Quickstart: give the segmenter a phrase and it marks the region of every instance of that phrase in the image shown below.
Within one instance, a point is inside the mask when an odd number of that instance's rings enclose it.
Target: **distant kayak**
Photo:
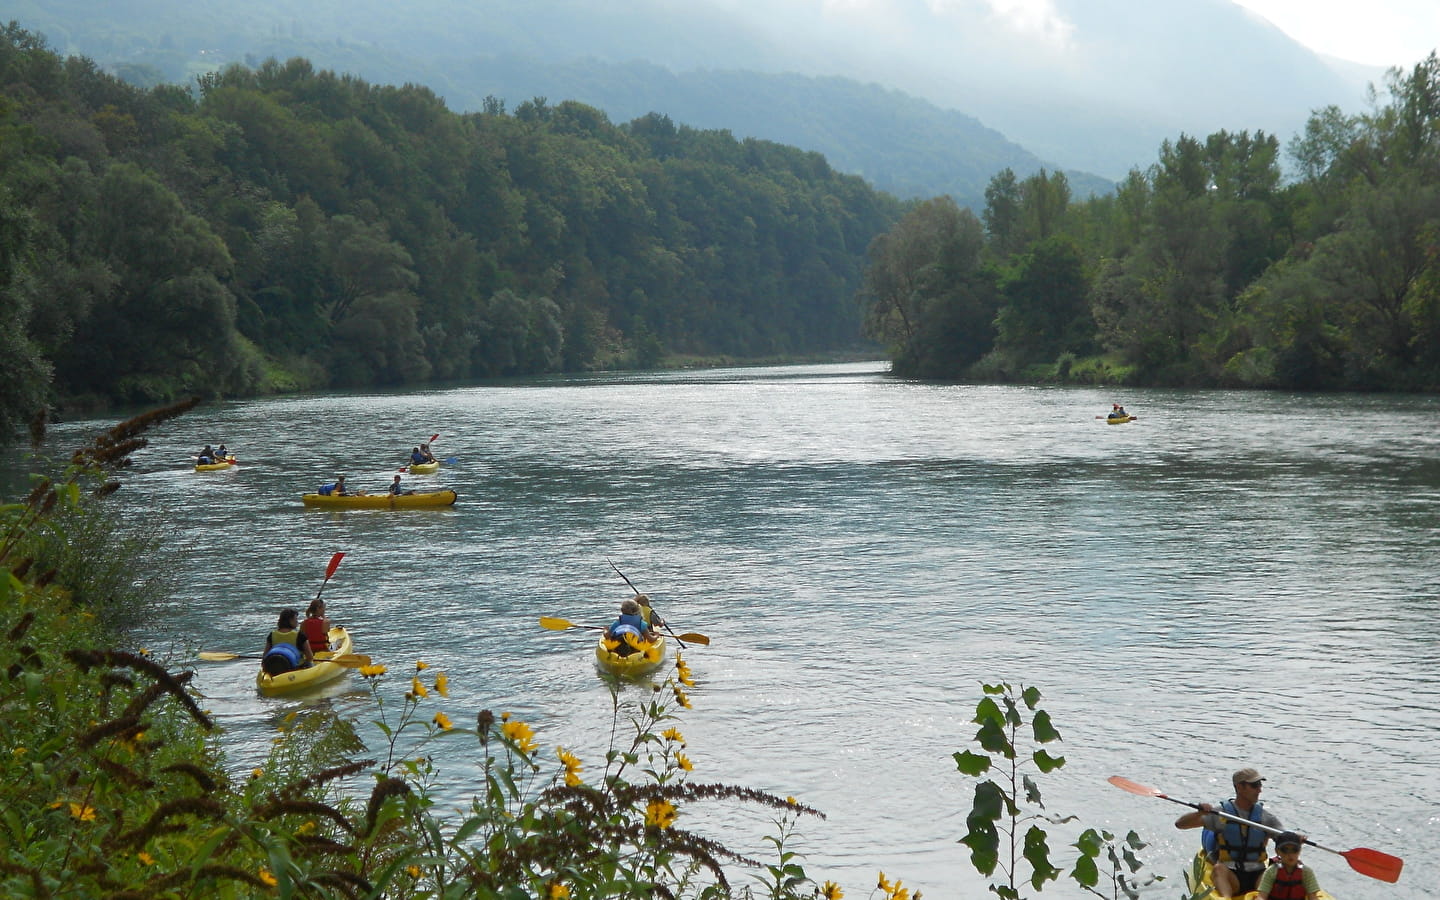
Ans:
[[[302,691],[332,682],[344,676],[350,667],[324,661],[329,657],[349,655],[353,647],[353,640],[349,632],[338,626],[330,629],[329,636],[330,649],[316,654],[316,662],[311,666],[272,676],[261,670],[256,675],[256,687],[263,696],[279,696]]]
[[[1127,415],[1122,416],[1106,416],[1106,423],[1112,425],[1123,424],[1134,420],[1138,417]]]
[[[239,463],[235,456],[228,456],[211,463],[201,464],[197,463],[194,467],[195,472],[216,471],[232,468]]]
[[[438,471],[441,462],[437,461],[417,464],[412,463],[408,467],[408,472],[413,475],[426,474],[432,474]]]
[[[303,504],[311,507],[344,509],[349,508],[378,509],[425,508],[450,506],[456,503],[459,494],[453,490],[443,490],[402,494],[379,493],[375,494],[331,494],[307,493],[302,496]]]
[[[624,655],[617,654],[614,648],[620,646],[619,642],[608,638],[605,634],[601,634],[596,644],[595,653],[599,668],[609,673],[625,677],[633,677],[645,674],[659,667],[664,660],[666,649],[666,641],[664,635],[656,634],[653,641],[643,646],[643,649]]]

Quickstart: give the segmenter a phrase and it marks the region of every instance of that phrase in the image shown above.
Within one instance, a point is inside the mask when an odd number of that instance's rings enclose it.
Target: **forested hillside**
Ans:
[[[660,114],[617,125],[596,109],[574,102],[492,103],[479,114],[456,115],[423,86],[383,87],[313,68],[303,60],[228,69],[202,78],[196,93],[175,85],[133,88],[80,57],[61,58],[13,22],[0,40],[0,389],[5,431],[46,402],[153,403],[192,393],[238,395],[281,389],[381,385],[653,363],[663,354],[759,356],[832,351],[859,343],[860,314],[854,300],[868,243],[900,217],[900,202],[834,170],[817,153],[680,126]]]
[[[992,181],[980,218],[944,199],[922,203],[874,245],[866,282],[869,332],[889,345],[898,372],[926,377],[1002,380],[1047,380],[1336,390],[1440,390],[1440,62],[1434,54],[1409,71],[1394,70],[1375,109],[1354,116],[1333,107],[1317,112],[1290,151],[1302,178],[1283,185],[1279,166],[1280,144],[1273,135],[1225,132],[1164,142],[1155,165],[1133,172],[1112,196],[1074,200],[1063,176],[1001,174]]]

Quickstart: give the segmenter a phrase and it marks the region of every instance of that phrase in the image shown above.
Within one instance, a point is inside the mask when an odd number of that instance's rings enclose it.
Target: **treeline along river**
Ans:
[[[1172,829],[1182,806],[1117,791],[1105,779],[1117,773],[1194,802],[1229,797],[1229,772],[1253,764],[1268,778],[1264,797],[1285,822],[1334,850],[1369,847],[1404,858],[1406,871],[1393,887],[1352,872],[1341,857],[1307,848],[1306,857],[1336,898],[1431,898],[1440,882],[1440,772],[1433,743],[1440,724],[1440,399],[1431,396],[1323,395],[930,385],[889,379],[877,363],[560,378],[401,394],[307,396],[205,406],[155,432],[116,496],[128,511],[167,519],[184,562],[184,591],[141,641],[179,661],[201,648],[256,653],[279,608],[313,597],[332,552],[348,554],[325,596],[362,651],[389,665],[393,710],[417,659],[449,673],[451,718],[468,723],[479,708],[513,712],[533,726],[546,756],[563,743],[598,773],[609,727],[609,693],[592,666],[590,632],[541,630],[541,614],[603,625],[628,592],[607,559],[650,594],[677,630],[707,633],[712,645],[686,652],[698,686],[680,721],[699,782],[723,781],[793,796],[829,814],[803,823],[797,844],[812,874],[866,897],[879,870],[934,898],[986,896],[961,844],[973,789],[950,755],[971,746],[981,682],[1037,685],[1061,735],[1066,767],[1039,780],[1049,811],[1154,842],[1142,855],[1167,880],[1147,893],[1174,898],[1199,834]],[[282,716],[319,702],[368,724],[375,712],[358,680],[306,702],[258,698],[250,662],[204,665],[198,678],[239,772],[259,763]],[[329,512],[302,508],[299,495],[342,473],[357,487],[383,490],[412,447],[436,432],[442,472],[406,481],[459,490],[450,510]],[[723,805],[686,812],[681,823],[763,857],[770,814]],[[457,807],[475,784],[470,737],[432,747]],[[224,440],[243,462],[231,472],[194,474],[188,455]],[[109,420],[57,425],[48,450],[68,452]],[[1121,427],[1096,420],[1117,399],[1140,419]],[[1080,889],[1060,883],[1044,893],[1075,897]],[[1052,839],[1055,858],[1070,862],[1072,849]]]

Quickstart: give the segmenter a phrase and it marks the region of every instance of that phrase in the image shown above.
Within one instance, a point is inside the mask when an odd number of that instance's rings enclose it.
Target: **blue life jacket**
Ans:
[[[273,642],[272,634],[272,647],[266,651],[262,660],[262,668],[271,675],[281,674],[301,667],[303,655],[295,643],[283,642]]]
[[[411,460],[415,464],[422,464],[428,461],[427,460],[424,454],[417,450],[418,451],[412,452]]]
[[[1269,834],[1262,829],[1250,827],[1229,819],[1222,819],[1224,826],[1219,832],[1206,828],[1202,834],[1202,846],[1213,862],[1234,861],[1238,863],[1258,863],[1262,861],[1262,851]],[[1263,803],[1258,801],[1253,806],[1248,817],[1251,822],[1259,823],[1263,815]],[[1240,816],[1240,812],[1231,799],[1220,803],[1220,809],[1229,815]]]
[[[328,496],[334,492],[336,485],[332,483],[321,485],[318,491],[319,494]]]

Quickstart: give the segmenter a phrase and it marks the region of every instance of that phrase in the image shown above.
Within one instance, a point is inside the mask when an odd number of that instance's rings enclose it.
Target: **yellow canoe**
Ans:
[[[1105,419],[1107,424],[1114,425],[1128,423],[1137,417],[1127,415],[1125,416],[1109,416]]]
[[[196,464],[193,471],[200,472],[225,470],[233,467],[238,464],[237,458],[233,455],[224,458],[213,463],[205,464]]]
[[[664,661],[666,650],[666,641],[664,635],[656,633],[653,641],[646,645],[641,650],[624,655],[615,652],[614,648],[619,646],[618,642],[609,639],[602,633],[598,639],[595,651],[598,666],[608,673],[624,677],[633,677],[647,674],[660,666]]]
[[[418,464],[411,463],[408,467],[408,472],[413,475],[430,474],[437,472],[440,466],[440,462],[438,461]]]
[[[336,681],[350,671],[350,667],[324,662],[328,658],[352,653],[353,639],[347,630],[339,626],[329,629],[329,645],[331,649],[316,654],[316,663],[312,666],[272,676],[261,670],[257,672],[256,681],[257,688],[263,696],[280,696],[295,693]]]
[[[459,496],[453,489],[393,495],[388,493],[332,495],[309,493],[302,495],[303,504],[311,507],[343,509],[355,508],[364,509],[397,509],[443,507],[454,505]]]
[[[1185,872],[1185,881],[1192,897],[1218,898],[1211,881],[1212,865],[1203,851],[1200,851]],[[1242,894],[1240,900],[1257,900],[1258,892],[1253,891]],[[1322,889],[1316,894],[1320,900],[1333,900],[1332,896]]]

